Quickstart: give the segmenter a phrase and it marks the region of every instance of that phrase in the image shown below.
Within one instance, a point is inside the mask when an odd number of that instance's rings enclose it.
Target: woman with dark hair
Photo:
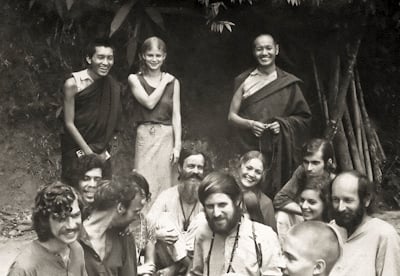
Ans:
[[[324,174],[324,175],[306,178],[303,183],[300,183],[299,204],[301,208],[303,217],[305,221],[314,220],[326,222],[330,222],[329,207],[329,187],[331,180],[328,175]]]
[[[319,138],[312,138],[302,147],[302,164],[293,172],[292,176],[289,180],[275,196],[273,202],[276,213],[276,217],[278,233],[282,237],[282,233],[286,233],[291,226],[303,221],[302,211],[297,201],[298,196],[301,189],[301,182],[304,182],[307,178],[324,175],[332,180],[335,176],[334,152],[332,144],[328,140]]]
[[[276,231],[276,224],[274,211],[271,199],[262,192],[261,189],[260,184],[265,177],[266,171],[266,162],[264,157],[261,152],[255,151],[249,151],[240,158],[240,163],[238,171],[239,179],[239,184],[242,190],[243,196],[243,207],[250,217],[250,219],[269,226]]]
[[[304,177],[299,180],[299,189],[297,193],[296,200],[301,209],[302,214],[301,219],[295,221],[291,224],[286,225],[286,227],[278,227],[278,235],[281,241],[285,238],[287,233],[290,228],[299,223],[303,221],[322,221],[327,223],[330,221],[329,204],[329,187],[331,180],[329,174],[323,174],[312,176]]]
[[[180,85],[178,80],[170,74],[162,71],[162,67],[167,55],[165,42],[157,37],[150,37],[144,41],[139,55],[140,63],[140,71],[136,74],[129,75],[128,79],[128,83],[135,100],[135,126],[137,129],[135,151],[134,169],[140,173],[147,179],[150,184],[150,190],[154,198],[163,190],[171,186],[171,182],[173,165],[178,160],[181,148],[181,131],[180,96]]]

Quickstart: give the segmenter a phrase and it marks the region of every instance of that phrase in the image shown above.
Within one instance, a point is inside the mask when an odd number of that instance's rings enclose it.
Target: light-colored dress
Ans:
[[[173,104],[174,82],[170,82],[166,87],[161,98],[155,107],[151,110],[146,108],[135,100],[134,113],[135,124],[137,127],[135,148],[134,169],[145,177],[149,184],[151,193],[153,199],[157,198],[158,194],[171,186],[174,168],[170,161],[170,157],[173,150],[174,142],[174,135],[172,125]],[[138,78],[143,88],[149,95],[153,93],[155,89],[147,83],[142,74],[137,74]]]

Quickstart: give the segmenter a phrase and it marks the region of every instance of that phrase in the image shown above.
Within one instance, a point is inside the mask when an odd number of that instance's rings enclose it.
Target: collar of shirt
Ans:
[[[90,76],[88,72],[88,69],[84,69],[86,70],[82,70],[79,75],[80,80],[83,81],[89,81],[94,82],[94,81]]]
[[[275,78],[273,77],[277,76],[277,71],[275,70],[271,73],[270,74],[266,74],[262,72],[257,68],[255,69],[248,75],[253,76],[257,76],[255,75],[269,77]]]

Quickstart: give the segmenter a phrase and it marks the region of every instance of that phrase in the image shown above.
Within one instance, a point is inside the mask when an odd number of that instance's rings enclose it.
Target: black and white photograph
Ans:
[[[48,0],[0,0],[0,190],[0,276],[400,276],[400,0]]]

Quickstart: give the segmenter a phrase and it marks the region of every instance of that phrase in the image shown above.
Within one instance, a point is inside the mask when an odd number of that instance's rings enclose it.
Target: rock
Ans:
[[[30,225],[20,224],[22,225],[18,225],[16,229],[17,231],[22,232],[28,231],[32,229],[31,225],[29,224]]]
[[[15,236],[19,235],[19,232],[18,231],[14,229],[15,230],[12,230],[7,234],[12,237]]]

